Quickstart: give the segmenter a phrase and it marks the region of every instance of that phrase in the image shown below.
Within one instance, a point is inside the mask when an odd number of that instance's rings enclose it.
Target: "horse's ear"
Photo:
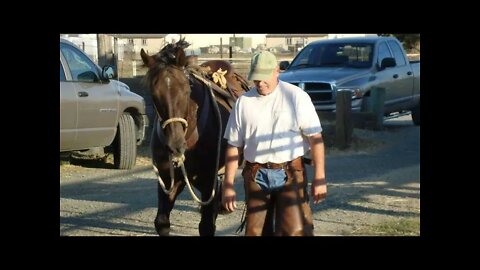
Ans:
[[[150,68],[155,62],[154,58],[153,57],[148,55],[144,50],[142,47],[140,54],[144,64],[148,67]]]
[[[186,56],[184,50],[181,48],[177,48],[175,53],[176,65],[180,67],[182,67],[186,66],[187,62]]]

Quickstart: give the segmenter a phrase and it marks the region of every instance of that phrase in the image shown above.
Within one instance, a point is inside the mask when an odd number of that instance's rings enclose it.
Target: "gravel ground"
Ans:
[[[350,149],[343,151],[327,147],[326,162],[328,193],[327,199],[319,205],[313,205],[315,236],[359,235],[373,226],[387,222],[400,222],[404,220],[420,221],[420,127],[413,126],[410,115],[388,120],[383,131],[354,130],[356,140]],[[151,168],[149,148],[143,145],[139,150],[136,168],[130,171],[111,170],[112,165],[96,161],[83,162],[76,164],[60,165],[60,236],[157,236],[153,224],[156,213],[157,200],[156,195],[157,182],[155,174]],[[171,215],[172,236],[198,236],[198,224],[201,218],[197,206],[186,188],[177,200]],[[239,210],[227,215],[218,215],[216,236],[236,236],[235,231],[240,222],[244,198],[242,177],[237,177],[235,183]],[[419,231],[411,235],[420,235]],[[110,157],[107,162],[113,163]],[[308,168],[310,176],[312,168]]]

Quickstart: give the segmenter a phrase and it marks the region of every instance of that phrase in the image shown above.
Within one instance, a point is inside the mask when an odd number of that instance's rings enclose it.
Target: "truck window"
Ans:
[[[97,73],[97,69],[94,63],[93,63],[84,55],[71,46],[61,44],[61,50],[65,58],[71,73],[73,81],[94,82],[99,82],[99,77]]]
[[[372,63],[373,44],[353,43],[329,43],[327,44],[318,44],[305,47],[294,60],[289,68],[300,67],[322,67],[327,66],[338,67],[345,66],[359,68],[369,68]]]
[[[379,65],[380,65],[383,59],[388,57],[392,57],[392,56],[388,48],[386,43],[384,42],[383,42],[379,44],[378,55],[378,61],[377,59]]]
[[[372,60],[372,56],[373,48],[372,44],[366,44],[356,43],[354,44],[345,44],[342,48],[341,56],[347,59],[347,63],[349,66],[362,67],[366,68],[371,66]]]
[[[60,81],[66,81],[66,79],[62,63],[60,61]]]
[[[406,64],[405,57],[404,59],[404,54],[398,43],[392,40],[393,41],[388,41],[388,44],[392,50],[394,57],[396,61],[397,66],[402,66]]]
[[[306,65],[311,64],[313,60],[315,57],[311,56],[312,52],[314,48],[313,46],[310,46],[303,49],[292,63],[292,66],[302,65]]]

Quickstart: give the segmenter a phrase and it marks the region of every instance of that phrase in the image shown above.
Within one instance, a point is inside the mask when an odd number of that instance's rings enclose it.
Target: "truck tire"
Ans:
[[[133,119],[131,115],[128,114],[124,114],[120,117],[118,125],[114,145],[114,167],[117,169],[132,169],[135,165],[137,152],[135,130],[135,124]]]
[[[416,106],[416,107],[412,109],[412,118],[414,125],[419,126],[420,124],[420,105]]]

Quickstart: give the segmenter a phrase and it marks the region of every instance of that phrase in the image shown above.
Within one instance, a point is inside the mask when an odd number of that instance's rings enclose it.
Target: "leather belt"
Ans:
[[[252,162],[246,161],[246,165],[251,166],[258,166],[263,168],[272,169],[286,169],[288,166],[289,165],[297,161],[302,159],[299,157],[291,161],[280,163],[271,163],[273,162],[262,163]]]

